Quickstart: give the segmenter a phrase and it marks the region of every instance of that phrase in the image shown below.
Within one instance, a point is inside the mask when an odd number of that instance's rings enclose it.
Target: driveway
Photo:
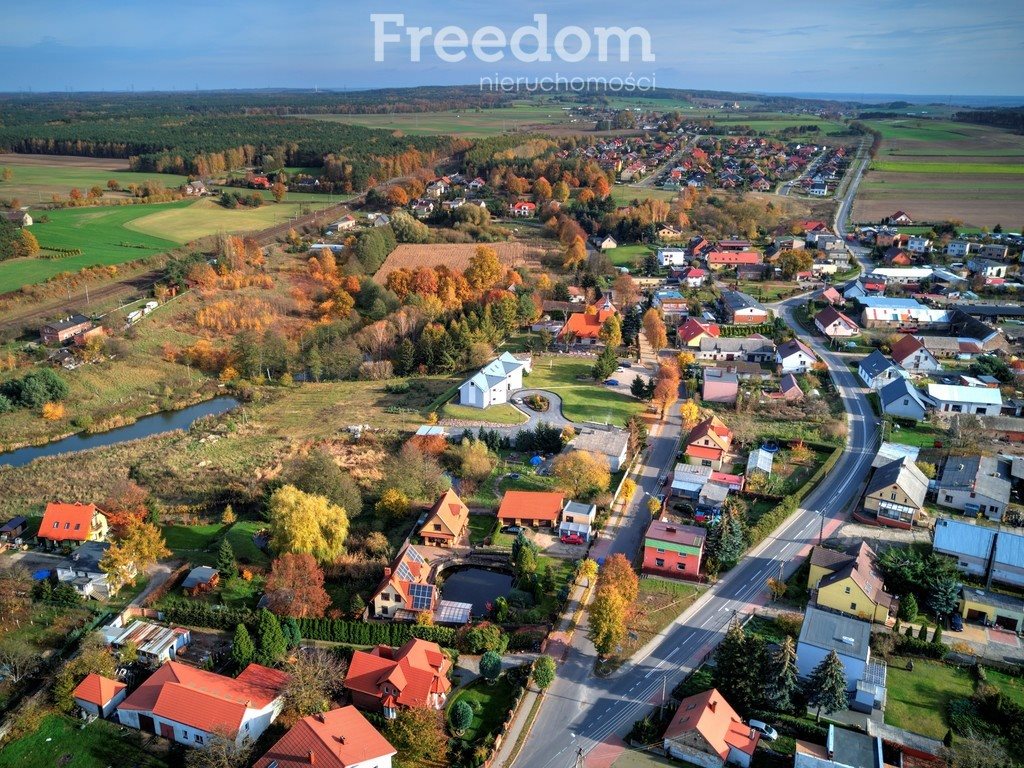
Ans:
[[[31,549],[27,551],[16,551],[0,559],[0,563],[20,565],[31,573],[41,569],[54,569],[66,558],[62,555],[49,553],[39,550]]]
[[[547,399],[550,404],[549,409],[544,412],[536,412],[524,403],[512,405],[529,418],[527,423],[503,429],[512,430],[512,435],[523,429],[533,430],[541,421],[560,428],[573,424],[565,418],[562,411],[562,400],[560,396],[550,391],[539,389],[522,389],[513,393],[513,400],[524,400],[533,395],[538,395]]]

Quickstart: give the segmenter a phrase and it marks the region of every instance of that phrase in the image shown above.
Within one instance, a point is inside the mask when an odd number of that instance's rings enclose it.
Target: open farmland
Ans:
[[[1014,229],[1024,217],[1024,184],[1019,177],[1024,171],[1024,137],[991,127],[945,121],[909,119],[870,122],[883,136],[882,147],[866,174],[857,194],[853,217],[857,222],[875,222],[899,209],[906,210],[917,221],[958,220],[968,225],[991,227],[998,223]]]
[[[56,194],[66,198],[73,187],[84,192],[96,185],[104,189],[104,198],[128,198],[128,193],[108,191],[107,181],[116,180],[123,189],[132,184],[141,185],[148,181],[156,182],[167,188],[174,188],[188,181],[185,176],[153,172],[145,173],[131,172],[127,159],[114,159],[51,155],[0,154],[0,167],[9,168],[13,174],[12,180],[6,182],[0,181],[0,199],[18,198],[22,204],[31,206],[50,203],[52,195]]]
[[[399,268],[416,269],[422,267],[446,266],[453,271],[462,272],[469,266],[469,260],[481,246],[477,244],[401,244],[387,258],[375,274],[374,279],[382,285],[390,272]],[[537,244],[518,242],[485,244],[494,249],[502,263],[514,268],[535,263],[544,254],[544,249]]]

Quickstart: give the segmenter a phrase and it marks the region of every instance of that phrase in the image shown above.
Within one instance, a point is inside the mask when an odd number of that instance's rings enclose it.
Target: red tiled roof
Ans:
[[[300,720],[255,763],[253,768],[267,768],[273,763],[280,768],[307,768],[311,765],[321,768],[346,768],[351,765],[378,760],[395,754],[396,750],[354,706],[346,706],[318,715],[309,716]]]
[[[720,330],[717,324],[711,323],[703,323],[693,318],[688,318],[677,330],[677,336],[682,342],[687,344],[702,335],[706,335],[712,337],[719,337]]]
[[[469,510],[454,490],[450,489],[439,498],[430,511],[420,534],[429,536],[446,535],[457,537],[461,536],[468,524]],[[441,523],[442,531],[433,531],[431,526],[435,523]]]
[[[97,511],[97,507],[93,504],[49,502],[46,508],[39,529],[38,536],[53,541],[86,541],[90,534],[93,517]]]
[[[902,361],[909,357],[925,346],[923,342],[909,333],[900,337],[898,341],[891,346],[891,357],[898,363],[902,364]]]
[[[715,688],[687,698],[681,702],[665,733],[665,738],[674,739],[691,732],[696,731],[723,760],[728,759],[730,747],[737,749],[749,755],[753,753],[760,737],[758,732],[745,725],[735,711]]]
[[[689,445],[686,449],[685,454],[696,458],[716,460],[720,459],[724,452],[723,449],[707,446]]]
[[[733,264],[760,264],[762,260],[761,253],[754,251],[719,251],[709,253],[706,258],[709,265],[716,264],[726,265]]]
[[[608,300],[591,305],[592,311],[580,312],[572,314],[560,330],[557,336],[562,337],[572,333],[579,339],[597,339],[603,323],[611,316],[618,314],[617,310]]]
[[[343,685],[349,689],[378,697],[383,701],[388,695],[396,695],[396,703],[406,706],[423,706],[427,704],[431,693],[447,693],[450,688],[450,682],[446,676],[451,663],[437,644],[418,639],[412,639],[399,649],[393,649],[387,646],[379,646],[369,652],[355,650]]]
[[[127,687],[125,683],[113,680],[95,673],[89,673],[74,690],[72,696],[77,699],[103,707],[113,699],[119,692]]]
[[[692,445],[707,436],[722,449],[728,449],[732,438],[732,431],[716,416],[712,416],[695,425],[687,437],[687,444]]]
[[[525,520],[556,521],[564,505],[564,494],[556,492],[522,491],[511,490],[505,493],[497,514],[498,520],[507,519],[512,520],[521,519]]]
[[[251,663],[238,677],[233,679],[168,660],[120,705],[119,709],[135,710],[152,713],[169,720],[207,732],[224,729],[233,734],[239,728],[247,709],[262,709],[280,696],[289,678],[286,673]]]

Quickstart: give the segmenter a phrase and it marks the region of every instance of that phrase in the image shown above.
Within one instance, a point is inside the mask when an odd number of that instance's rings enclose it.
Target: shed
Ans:
[[[113,680],[95,673],[89,673],[73,691],[74,702],[85,712],[96,717],[108,717],[125,698],[127,694],[127,687],[125,683]]]

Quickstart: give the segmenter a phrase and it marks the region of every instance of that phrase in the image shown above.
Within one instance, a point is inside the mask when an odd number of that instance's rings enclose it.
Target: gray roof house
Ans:
[[[100,567],[100,561],[110,546],[109,542],[86,541],[60,563],[55,570],[58,581],[70,583],[81,596],[107,600],[111,595],[107,575]]]
[[[991,520],[1000,520],[1009,502],[1011,486],[1011,464],[1009,460],[986,456],[950,456],[947,460],[938,483],[937,504],[962,511],[967,515],[983,514]]]
[[[612,472],[617,472],[625,464],[627,457],[629,435],[626,431],[612,427],[586,426],[580,429],[571,443],[571,447],[576,450],[592,452],[607,458]]]
[[[486,365],[459,387],[459,404],[483,409],[493,405],[508,403],[511,393],[523,387],[523,375],[532,369],[531,358],[520,359],[509,352],[504,352],[497,358]]]
[[[940,518],[935,521],[933,551],[956,558],[959,569],[964,573],[1019,587],[1024,587],[1024,535],[956,519]]]
[[[806,610],[797,646],[797,668],[801,678],[809,678],[815,667],[828,656],[831,651],[835,651],[844,667],[848,690],[853,696],[851,707],[860,711],[884,708],[886,677],[886,664],[872,661],[870,646],[871,623],[853,617],[828,611],[809,605]]]
[[[882,386],[878,393],[883,413],[901,418],[919,421],[925,418],[930,402],[914,385],[905,378],[899,377]]]
[[[888,383],[906,375],[904,370],[876,349],[869,355],[861,361],[858,367],[858,375],[867,387],[873,390],[879,390]]]
[[[744,338],[714,338],[702,337],[697,355],[698,359],[722,361],[744,361],[758,363],[770,363],[775,361],[776,353],[776,346],[771,340],[759,335],[754,335]]]

